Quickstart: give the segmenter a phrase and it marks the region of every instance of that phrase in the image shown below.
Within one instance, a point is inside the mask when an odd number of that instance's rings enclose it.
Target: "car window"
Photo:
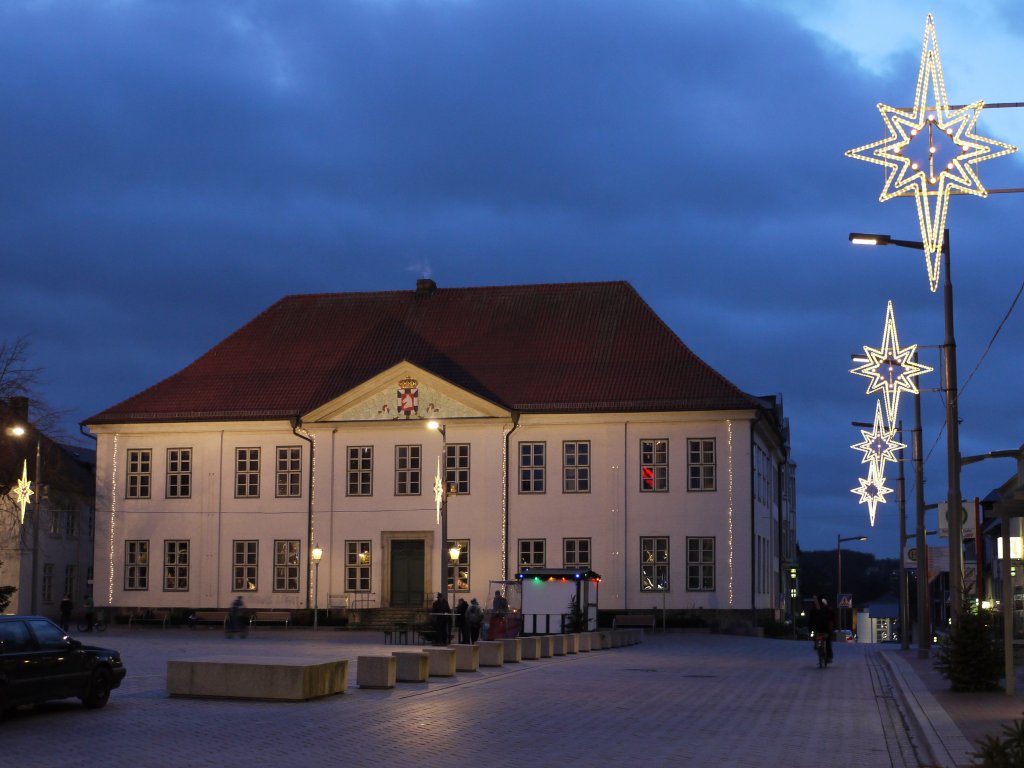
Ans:
[[[0,652],[6,653],[21,652],[32,649],[32,644],[30,635],[27,627],[23,621],[5,621],[0,623]]]
[[[45,650],[60,649],[66,649],[68,645],[65,633],[57,626],[48,620],[36,619],[29,619],[29,623],[35,636],[40,648]]]

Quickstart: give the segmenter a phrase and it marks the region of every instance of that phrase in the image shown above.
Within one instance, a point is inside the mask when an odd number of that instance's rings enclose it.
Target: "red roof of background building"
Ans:
[[[758,407],[758,401],[740,390],[691,352],[626,282],[554,284],[444,289],[421,279],[416,291],[295,295],[280,300],[187,367],[150,388],[86,420],[90,424],[190,420],[269,419],[302,416],[404,360],[496,404],[524,412],[582,412],[747,409]]]

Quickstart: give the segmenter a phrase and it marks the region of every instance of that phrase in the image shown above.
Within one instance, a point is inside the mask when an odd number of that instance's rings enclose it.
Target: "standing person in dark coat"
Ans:
[[[85,613],[85,618],[86,628],[84,631],[89,632],[93,631],[95,620],[95,610],[92,598],[89,594],[85,594],[83,600],[83,605]]]
[[[447,645],[450,637],[449,628],[449,620],[450,606],[444,598],[441,593],[437,593],[436,599],[432,605],[431,611],[435,632],[435,644],[442,646]]]
[[[466,622],[470,636],[469,641],[472,645],[478,641],[484,616],[483,611],[476,598],[472,598],[471,602],[466,611]]]
[[[232,604],[229,613],[226,634],[228,638],[233,638],[236,633],[245,638],[245,633],[242,628],[242,611],[244,604],[241,595],[237,595]]]
[[[467,644],[470,642],[469,637],[469,629],[467,623],[466,614],[469,604],[462,598],[460,598],[455,609],[455,619],[458,630],[459,640],[459,644]]]
[[[63,598],[60,603],[60,626],[63,631],[68,632],[69,630],[70,619],[73,609],[73,603],[69,593],[65,593]]]

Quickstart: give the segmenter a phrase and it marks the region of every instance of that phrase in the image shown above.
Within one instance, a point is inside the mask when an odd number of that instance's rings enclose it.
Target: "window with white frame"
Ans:
[[[520,479],[519,492],[524,494],[533,493],[545,493],[545,488],[546,446],[545,442],[519,442],[520,468]]]
[[[563,565],[567,568],[589,568],[591,565],[591,542],[590,538],[565,538],[563,541]]]
[[[716,487],[716,457],[715,440],[711,438],[690,438],[688,442],[688,491],[714,491]]]
[[[451,494],[466,495],[470,493],[470,444],[447,444],[445,462],[445,486]]]
[[[76,538],[79,533],[79,512],[75,509],[66,509],[64,515],[64,533],[66,538]]]
[[[258,587],[258,540],[235,540],[233,544],[233,583],[232,590],[237,592],[246,591],[256,591]]]
[[[395,447],[395,495],[421,495],[421,445],[400,445]]]
[[[235,498],[259,497],[260,453],[260,448],[236,448],[235,483]]]
[[[347,478],[347,496],[372,496],[373,446],[348,446],[347,451],[348,455]]]
[[[300,540],[275,540],[274,569],[274,592],[299,592],[300,556]]]
[[[519,567],[545,567],[545,539],[519,539]]]
[[[455,592],[468,592],[470,588],[470,540],[461,539],[459,540],[448,540],[447,545],[448,565],[447,574],[449,590]],[[451,553],[458,547],[457,556],[452,560]]]
[[[165,540],[164,545],[164,591],[189,591],[189,540]]]
[[[146,540],[127,540],[125,544],[124,588],[129,591],[142,590],[148,590],[148,575],[150,542]]]
[[[645,492],[667,492],[669,488],[669,441],[665,439],[641,439],[640,444],[640,491]]]
[[[370,592],[372,581],[371,566],[372,568],[371,544],[370,540],[354,540],[345,542],[346,552],[346,592]]]
[[[152,458],[150,449],[128,449],[127,454],[127,471],[126,498],[150,499]]]
[[[641,591],[667,591],[670,587],[669,537],[641,537],[640,542],[641,554]]]
[[[591,468],[590,455],[590,441],[564,441],[563,446],[563,493],[590,493],[590,472]]]
[[[302,453],[301,446],[286,446],[277,448],[276,497],[301,497],[301,467]]]
[[[192,452],[191,448],[168,448],[167,453],[166,498],[189,498],[191,492]]]
[[[687,537],[687,591],[715,591],[715,537]]]

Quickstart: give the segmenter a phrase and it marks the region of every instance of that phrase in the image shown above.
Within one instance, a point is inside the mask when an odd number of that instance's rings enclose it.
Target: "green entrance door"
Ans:
[[[423,539],[396,539],[391,541],[390,576],[390,606],[417,608],[424,606],[424,569],[425,545]]]

